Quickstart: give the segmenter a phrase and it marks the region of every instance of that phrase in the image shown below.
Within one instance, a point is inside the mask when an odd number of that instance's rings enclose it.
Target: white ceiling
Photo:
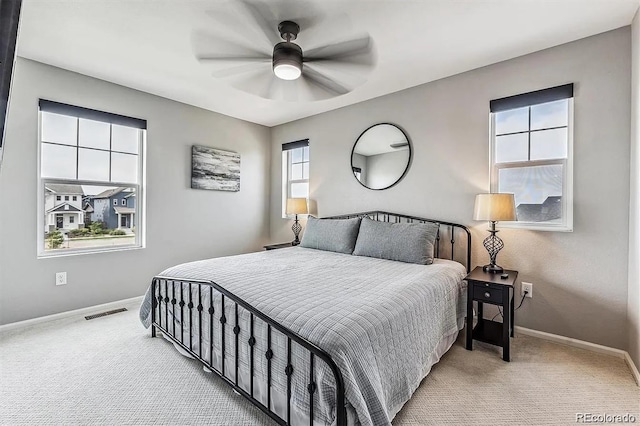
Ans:
[[[213,78],[211,67],[196,61],[194,49],[194,34],[210,36],[211,51],[230,51],[223,43],[228,40],[269,51],[271,47],[266,38],[233,1],[209,0],[24,0],[17,55],[267,126],[273,126],[359,102],[469,70],[628,25],[639,5],[639,0],[356,0],[266,1],[279,19],[298,18],[306,13],[327,18],[306,33],[304,26],[297,42],[305,49],[367,33],[372,37],[377,55],[377,64],[364,83],[345,95],[315,102],[292,102],[267,100],[233,88],[226,79]]]

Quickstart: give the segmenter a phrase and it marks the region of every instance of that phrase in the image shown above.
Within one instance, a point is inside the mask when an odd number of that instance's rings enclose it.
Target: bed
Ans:
[[[389,223],[435,223],[437,232],[433,248],[434,260],[429,266],[302,247],[296,247],[192,262],[169,268],[153,280],[141,308],[141,319],[146,326],[151,326],[153,337],[158,330],[182,353],[197,360],[280,424],[339,425],[353,424],[388,425],[433,366],[452,345],[464,323],[465,285],[463,279],[470,266],[470,232],[462,225],[385,212],[368,212],[327,218],[336,219],[366,218]]]

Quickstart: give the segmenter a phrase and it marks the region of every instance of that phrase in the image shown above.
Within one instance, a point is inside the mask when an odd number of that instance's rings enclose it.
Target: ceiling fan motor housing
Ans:
[[[272,63],[274,71],[279,66],[287,65],[295,67],[301,70],[303,61],[303,53],[301,48],[297,44],[289,42],[280,42],[274,46]]]

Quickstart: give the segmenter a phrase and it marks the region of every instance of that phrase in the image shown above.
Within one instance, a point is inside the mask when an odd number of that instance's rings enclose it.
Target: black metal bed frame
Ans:
[[[346,426],[347,420],[344,382],[340,370],[329,354],[313,343],[282,325],[213,281],[195,280],[184,280],[162,276],[157,276],[152,279],[151,292],[152,305],[151,314],[151,333],[154,338],[157,330],[209,369],[214,372],[237,393],[243,396],[278,423],[284,425],[291,425],[291,390],[293,369],[292,358],[292,341],[309,353],[309,381],[307,388],[309,395],[309,424],[313,426],[314,412],[314,394],[318,388],[314,372],[315,357],[325,362],[333,375],[336,387],[336,405],[335,422],[337,426]],[[325,219],[342,219],[366,216],[374,220],[397,223],[435,223],[439,225],[434,251],[434,256],[441,259],[441,250],[446,255],[444,247],[441,243],[443,235],[448,232],[450,246],[449,259],[455,260],[456,231],[466,237],[466,255],[464,259],[468,273],[471,265],[471,235],[467,227],[459,224],[381,211],[367,212],[328,217]],[[272,332],[273,328],[283,334],[287,340],[287,365],[282,373],[286,375],[287,383],[287,399],[286,418],[282,418],[271,409],[272,395]],[[254,398],[254,370],[256,337],[254,333],[254,322],[257,317],[267,325],[266,351],[263,355],[267,361],[267,405]],[[234,318],[232,331],[235,336],[233,346],[235,375],[233,380],[225,375],[225,357],[227,342],[225,342],[225,328],[228,322],[225,312],[225,300],[229,300],[233,305]],[[214,290],[220,294],[222,312],[219,321],[221,325],[221,371],[216,368],[213,361],[214,337]],[[239,348],[241,344],[247,345],[250,358],[250,383],[248,392],[238,384],[239,359]],[[245,342],[240,341],[240,332],[239,311],[240,307],[249,313],[249,339]],[[208,322],[210,362],[202,356],[203,327],[203,315]],[[199,336],[197,353],[193,349],[193,320],[194,308],[197,312]],[[175,322],[173,313],[169,313],[170,304],[172,310],[180,309],[180,337],[176,336]],[[189,337],[188,347],[184,339],[184,312],[186,308],[189,316]],[[209,308],[205,311],[202,298],[203,288],[209,288]],[[186,295],[183,290],[184,284],[188,284],[188,291]],[[180,294],[176,295],[176,284],[179,284]]]

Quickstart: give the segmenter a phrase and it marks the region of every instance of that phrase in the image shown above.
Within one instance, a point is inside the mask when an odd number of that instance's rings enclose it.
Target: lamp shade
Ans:
[[[308,214],[307,199],[305,198],[288,198],[286,205],[286,214]]]
[[[496,221],[513,221],[517,220],[516,215],[515,202],[514,195],[505,193],[485,193],[481,194],[477,194],[475,199],[474,214],[473,220]]]

